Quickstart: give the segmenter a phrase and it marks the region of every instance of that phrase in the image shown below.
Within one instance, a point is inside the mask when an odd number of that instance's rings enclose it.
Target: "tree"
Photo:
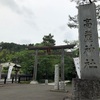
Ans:
[[[10,61],[10,51],[6,49],[4,49],[0,51],[0,63],[4,63]]]
[[[55,36],[51,35],[51,32],[49,35],[45,35],[43,38],[43,40],[42,44],[45,46],[54,46],[55,44],[55,40],[52,38]]]
[[[55,64],[61,63],[60,62],[61,57],[58,55],[46,55],[44,56],[40,56],[38,60],[39,62],[38,66],[37,70],[38,68],[37,77],[38,81],[44,81],[44,79],[53,80],[54,78],[54,74]]]
[[[76,77],[76,75],[75,66],[73,60],[73,58],[69,56],[68,56],[66,57],[65,58],[65,80],[73,80],[71,79]],[[73,56],[74,58],[74,55]]]
[[[78,21],[77,18],[78,20],[78,15],[74,15],[74,16],[69,15],[69,19],[68,26],[71,28],[78,28]],[[76,2],[77,6],[76,8],[78,9],[78,5],[83,5],[91,2],[89,1],[91,0],[71,0],[71,2]],[[100,10],[100,5],[96,5],[96,13],[97,17],[98,25],[100,25],[100,12],[99,14]],[[92,0],[92,2],[96,2],[100,0]]]
[[[17,63],[17,64],[21,65],[20,74],[32,74],[33,70],[34,62],[35,58],[34,60],[35,51],[33,50],[26,50],[25,47],[27,46],[13,44],[11,43],[2,43],[2,47],[3,47],[1,51],[0,49],[0,63],[9,62]],[[39,50],[40,56],[38,58],[38,65],[37,70],[38,68],[37,76],[38,80],[40,80],[44,78],[48,78],[49,80],[53,80],[54,78],[54,68],[55,64],[59,64],[61,61],[61,56],[59,55],[43,55],[42,57],[41,53],[44,53],[42,49],[40,52]],[[72,57],[70,58],[66,58],[65,61],[65,76],[67,79],[71,79],[72,78],[74,74],[70,74],[73,72],[74,72],[73,61]],[[37,43],[36,46],[45,46],[41,43]],[[8,69],[6,68],[2,71],[7,72]],[[49,36],[51,37],[51,41],[53,37],[50,33]],[[55,43],[55,41],[53,38],[54,43],[52,45],[56,44]],[[74,54],[76,55],[76,51]],[[56,50],[55,52],[57,52]]]
[[[1,42],[0,45],[2,48],[2,49],[6,49],[10,51],[12,53],[13,52],[17,52],[23,50],[25,50],[27,46],[28,45],[22,45],[14,43]]]
[[[12,55],[11,60],[13,62],[21,65],[21,69],[20,69],[22,74],[32,74],[32,70],[33,70],[32,66],[34,65],[34,51],[32,50],[33,51],[29,50],[31,51],[24,50],[23,51],[17,52],[16,51],[14,55]]]

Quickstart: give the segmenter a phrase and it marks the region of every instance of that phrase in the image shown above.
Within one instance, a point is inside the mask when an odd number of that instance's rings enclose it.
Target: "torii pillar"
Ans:
[[[38,58],[37,59],[38,54],[38,50],[36,50],[35,53],[35,59],[33,72],[33,81],[30,82],[30,84],[37,84],[38,83],[37,80],[37,70]]]

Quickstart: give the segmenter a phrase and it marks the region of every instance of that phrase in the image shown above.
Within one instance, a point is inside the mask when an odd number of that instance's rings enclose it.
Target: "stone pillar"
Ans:
[[[65,90],[64,75],[64,49],[62,49],[61,62],[61,80],[59,84],[59,89],[61,90]]]
[[[45,80],[45,85],[48,85],[48,79]]]
[[[79,49],[79,53],[81,73],[81,79],[73,79],[73,91],[72,100],[100,100],[100,71],[99,56],[99,52],[98,37],[97,28],[96,11],[96,7],[94,3],[89,3],[91,4],[81,5],[78,7],[79,13],[79,17],[78,15],[79,21],[79,41],[80,45]]]
[[[55,78],[54,76],[55,83],[54,88],[55,90],[59,90],[59,65],[57,63],[55,66]]]
[[[97,27],[96,12],[96,7],[94,3],[90,3],[92,4],[80,5],[79,8],[79,41],[80,45],[79,50],[80,63],[81,69],[81,78],[84,79],[88,79],[92,78],[90,79],[100,78],[100,71],[99,56],[99,52],[98,37]]]
[[[38,50],[36,50],[35,53],[35,60],[34,64],[33,77],[33,81],[30,82],[30,84],[38,84],[37,79],[37,70],[38,58],[37,59],[38,54]]]
[[[34,73],[32,74],[34,74],[33,78],[36,82],[37,76],[37,67],[38,59],[37,61],[38,57],[37,59],[38,53],[37,49],[36,51],[35,56],[34,69]]]

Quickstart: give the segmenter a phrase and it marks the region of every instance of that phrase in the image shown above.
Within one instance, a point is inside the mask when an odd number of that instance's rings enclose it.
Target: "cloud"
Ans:
[[[13,0],[0,0],[0,2],[2,5],[7,7],[14,12],[22,16],[23,17],[25,22],[29,24],[29,25],[36,26],[36,24],[34,20],[35,18],[35,16],[32,10],[24,6],[22,6],[18,5],[17,1]]]
[[[66,31],[67,25],[63,25],[58,28],[62,31]]]
[[[29,9],[24,6],[22,8],[22,12],[26,17],[33,18],[34,14],[32,11],[32,10]]]
[[[20,14],[24,15],[28,17],[32,17],[34,14],[31,9],[29,9],[24,6],[19,6],[15,0],[0,0],[1,3],[7,7],[8,7],[13,11],[19,14]]]
[[[8,7],[12,10],[20,14],[23,13],[21,12],[19,7],[15,1],[16,0],[0,0],[0,1],[3,5]]]
[[[24,40],[26,39],[19,41],[21,44],[29,44],[33,41],[29,40]]]

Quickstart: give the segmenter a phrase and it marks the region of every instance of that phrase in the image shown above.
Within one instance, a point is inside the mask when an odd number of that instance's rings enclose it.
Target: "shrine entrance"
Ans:
[[[61,55],[61,72],[60,70],[61,77],[61,81],[64,82],[64,56],[66,52],[68,56],[70,54],[72,53],[70,51],[68,54],[67,50],[65,53],[64,49],[73,49],[75,45],[76,44],[71,44],[73,45],[68,45],[54,46],[46,46],[42,47],[30,46],[29,45],[28,50],[35,50],[35,59],[34,66],[33,79],[34,83],[33,84],[37,83],[37,72],[38,58],[38,51],[41,50],[45,50],[48,52],[46,53],[50,55],[51,53],[51,49],[52,50],[61,50],[61,52],[58,52],[52,53],[54,55],[59,55],[57,54]]]

